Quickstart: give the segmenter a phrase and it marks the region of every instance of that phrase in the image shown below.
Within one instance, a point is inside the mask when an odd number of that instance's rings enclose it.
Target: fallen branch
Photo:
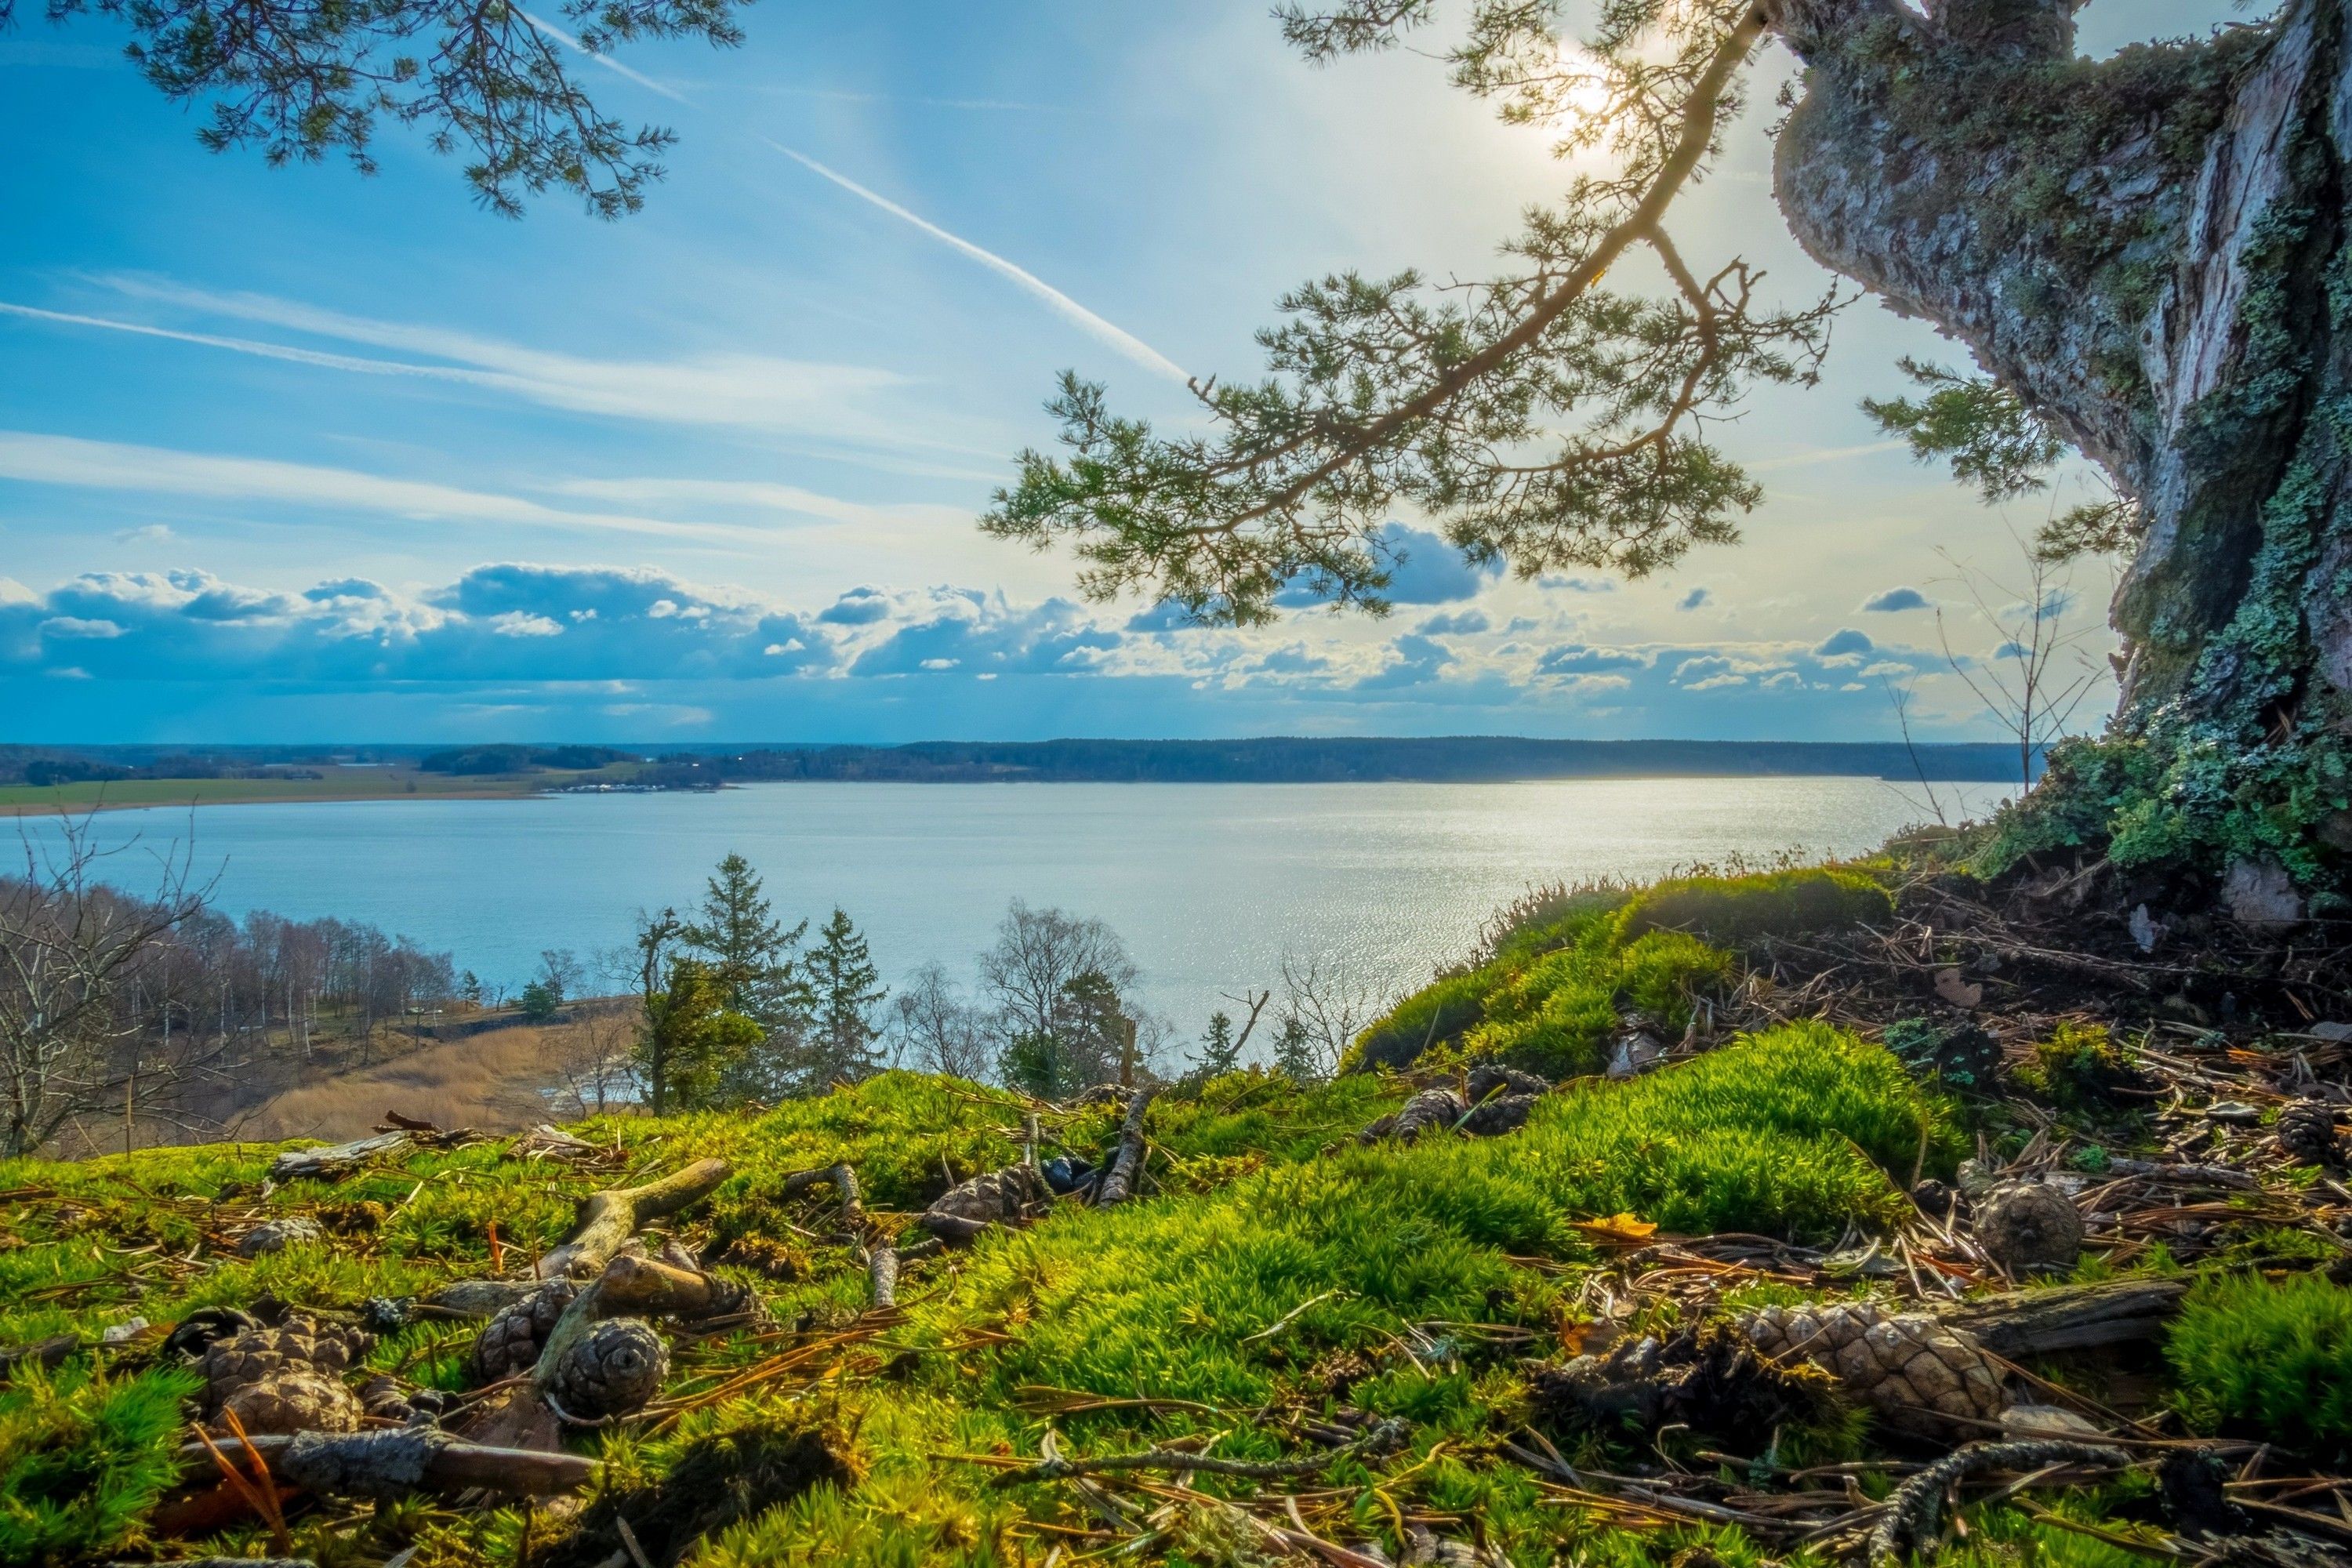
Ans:
[[[722,1161],[706,1158],[657,1181],[638,1187],[608,1189],[593,1193],[581,1202],[572,1236],[541,1259],[533,1273],[541,1279],[593,1278],[646,1222],[676,1213],[704,1198],[730,1176],[730,1167]]]
[[[896,1306],[896,1296],[899,1269],[899,1257],[895,1246],[886,1242],[877,1246],[871,1250],[868,1268],[871,1304],[876,1310],[887,1310]]]
[[[2063,1463],[2109,1466],[2130,1463],[2129,1456],[2118,1447],[2082,1441],[2034,1440],[1968,1444],[1908,1478],[1889,1498],[1886,1512],[1871,1533],[1867,1560],[1874,1563],[1892,1559],[1899,1561],[1906,1552],[1924,1550],[1937,1531],[1945,1495],[1969,1474],[2000,1468],[2027,1472]]]
[[[1124,1119],[1118,1152],[1097,1196],[1097,1206],[1110,1206],[1125,1201],[1139,1171],[1144,1143],[1144,1124],[1147,1110],[1158,1091],[1156,1085],[1139,1089],[1131,1097]]]
[[[1255,1479],[1284,1479],[1319,1472],[1336,1460],[1366,1452],[1384,1451],[1401,1444],[1406,1432],[1402,1422],[1385,1419],[1351,1443],[1323,1453],[1282,1460],[1255,1461],[1233,1459],[1178,1449],[1152,1448],[1131,1454],[1079,1458],[1055,1457],[992,1478],[988,1485],[997,1488],[1139,1469],[1160,1469],[1213,1474]]]
[[[432,1428],[404,1428],[345,1434],[302,1433],[211,1438],[217,1449],[262,1457],[278,1479],[305,1489],[334,1496],[397,1497],[420,1489],[450,1492],[478,1487],[510,1494],[545,1495],[575,1489],[591,1482],[602,1468],[599,1461],[570,1454],[475,1445]],[[205,1443],[182,1445],[181,1459],[200,1468],[213,1463]]]
[[[784,1178],[782,1192],[787,1198],[799,1196],[814,1185],[829,1184],[835,1186],[840,1200],[845,1227],[854,1235],[863,1233],[866,1222],[860,1188],[855,1171],[846,1163],[795,1173]]]
[[[267,1178],[274,1184],[300,1179],[331,1179],[343,1175],[376,1158],[407,1150],[415,1141],[415,1135],[407,1130],[396,1130],[345,1143],[281,1153],[271,1163]]]
[[[2063,1351],[2135,1342],[2157,1338],[2176,1310],[2188,1284],[2180,1279],[2126,1279],[2069,1287],[2009,1292],[1957,1302],[1937,1309],[1934,1313],[1944,1325],[1965,1330],[1990,1352],[2012,1360]]]

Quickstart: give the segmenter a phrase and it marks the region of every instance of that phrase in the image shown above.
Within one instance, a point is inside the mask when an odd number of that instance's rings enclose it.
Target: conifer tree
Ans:
[[[1195,1058],[1194,1077],[1203,1081],[1234,1071],[1239,1064],[1239,1047],[1235,1040],[1232,1016],[1220,1008],[1213,1013]]]
[[[643,39],[698,38],[719,47],[740,43],[734,0],[562,0],[537,16],[521,5],[446,6],[428,0],[369,0],[364,4],[318,4],[309,0],[193,0],[167,5],[110,0],[46,0],[47,19],[58,24],[95,12],[129,31],[128,57],[148,81],[176,103],[210,108],[197,138],[214,152],[255,145],[272,165],[342,154],[362,173],[375,172],[374,139],[381,121],[422,128],[434,152],[469,153],[464,174],[480,204],[503,216],[520,216],[523,198],[557,188],[579,196],[592,214],[611,218],[638,210],[675,134],[658,126],[629,127],[602,112],[572,77],[578,59]],[[16,22],[16,0],[0,0],[0,33]]]
[[[868,943],[844,910],[836,907],[802,965],[814,1000],[810,1028],[801,1053],[803,1085],[814,1093],[835,1082],[857,1082],[877,1071],[881,1062],[876,1047],[881,1033],[874,1013],[888,994],[870,957]]]
[[[729,853],[709,878],[696,917],[681,925],[679,939],[706,954],[709,967],[726,989],[729,1008],[758,1021],[771,1033],[789,1032],[804,1025],[810,1002],[808,984],[796,970],[795,954],[808,926],[805,920],[788,929],[773,918],[772,902],[765,897],[762,879],[740,853]]]

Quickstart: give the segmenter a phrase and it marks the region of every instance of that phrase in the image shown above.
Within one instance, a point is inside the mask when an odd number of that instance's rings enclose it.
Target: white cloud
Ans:
[[[729,525],[679,522],[637,516],[555,509],[527,499],[350,470],[257,458],[225,457],[29,432],[0,431],[0,479],[43,484],[330,508],[425,520],[494,522],[575,531],[615,531],[691,539],[772,540],[772,531]]]
[[[444,328],[352,315],[266,295],[207,290],[151,277],[115,275],[100,280],[127,298],[422,357],[396,361],[11,306],[5,309],[21,317],[168,339],[328,369],[463,384],[565,410],[648,422],[769,430],[892,446],[932,445],[908,437],[900,422],[875,407],[878,398],[910,384],[894,372],[736,351],[666,360],[596,358],[551,352]]]

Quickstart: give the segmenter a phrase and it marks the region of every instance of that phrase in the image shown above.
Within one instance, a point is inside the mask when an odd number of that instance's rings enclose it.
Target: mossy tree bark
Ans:
[[[1778,143],[1777,193],[1794,234],[1818,260],[1964,342],[1983,366],[2074,440],[2142,510],[2146,532],[2112,610],[2126,645],[2116,746],[2137,748],[2138,761],[2101,782],[2107,837],[2138,858],[2278,863],[2309,891],[2340,892],[2352,860],[2345,741],[2352,721],[2352,255],[2347,254],[2346,192],[2352,189],[2352,64],[2345,0],[2288,0],[2273,24],[2088,62],[2074,55],[2074,0],[1943,0],[1917,12],[1897,0],[1765,0],[1775,28],[1807,65],[1801,98]]]

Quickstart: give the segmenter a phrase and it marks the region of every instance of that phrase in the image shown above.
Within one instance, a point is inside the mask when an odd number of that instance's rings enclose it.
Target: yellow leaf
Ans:
[[[1598,1241],[1623,1245],[1632,1245],[1645,1241],[1656,1232],[1658,1226],[1630,1213],[1622,1213],[1604,1219],[1574,1223],[1571,1227]]]

